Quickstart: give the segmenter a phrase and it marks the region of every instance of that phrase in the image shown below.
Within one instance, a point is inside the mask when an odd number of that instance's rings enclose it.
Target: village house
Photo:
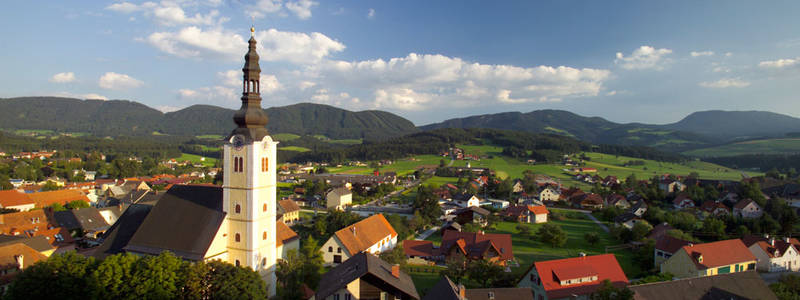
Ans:
[[[56,252],[56,247],[50,244],[46,236],[39,236],[31,237],[20,235],[15,236],[2,234],[0,237],[0,246],[5,246],[20,243],[24,244],[40,253],[45,256],[49,257]]]
[[[757,259],[757,270],[763,272],[777,272],[796,271],[800,270],[800,252],[797,251],[800,249],[800,242],[795,238],[791,238],[787,237],[782,239],[777,239],[774,237],[746,236],[741,239],[745,245]]]
[[[603,208],[603,200],[601,196],[597,194],[593,193],[587,194],[581,194],[574,196],[570,199],[573,207],[585,209],[596,210]]]
[[[359,253],[364,252],[376,254],[393,249],[397,243],[397,233],[382,214],[375,214],[363,220],[342,229],[336,232],[322,245],[323,257],[326,265],[335,265],[346,261],[351,257]]]
[[[433,265],[445,259],[441,254],[438,248],[434,246],[432,241],[418,240],[406,240],[402,242],[403,249],[407,259],[407,263],[418,265]]]
[[[352,192],[348,189],[344,187],[339,187],[332,190],[326,194],[326,208],[328,209],[343,210],[352,203]]]
[[[646,221],[640,217],[632,213],[628,212],[629,213],[625,213],[621,214],[614,218],[615,225],[624,227],[628,229],[632,229],[636,223],[641,223],[639,222],[647,223],[647,221]]]
[[[745,199],[736,203],[736,204],[733,208],[733,215],[737,217],[748,219],[760,218],[763,213],[762,209],[756,202],[751,199]]]
[[[21,271],[31,266],[37,262],[46,260],[47,256],[44,255],[22,242],[18,242],[12,244],[0,245],[0,274],[0,291],[6,291],[8,286]]]
[[[561,196],[561,194],[560,190],[549,186],[540,191],[539,194],[539,200],[542,201],[559,201]]]
[[[677,180],[670,179],[666,178],[668,179],[664,179],[659,182],[659,189],[666,192],[667,193],[680,192],[684,191],[686,187],[684,184]]]
[[[400,270],[399,265],[392,265],[369,253],[360,252],[322,275],[317,289],[313,299],[322,300],[342,300],[373,299],[400,300],[420,299],[415,286],[410,276]]]
[[[514,183],[512,187],[512,193],[521,193],[524,191],[524,187],[522,181],[518,179],[514,180]]]
[[[618,194],[612,194],[607,197],[606,198],[604,203],[606,207],[612,206],[617,207],[621,209],[627,209],[631,206],[629,202],[627,200],[625,196]]]
[[[696,207],[695,206],[694,200],[688,197],[688,195],[682,193],[678,195],[677,195],[673,201],[673,205],[674,209],[679,210]]]
[[[483,226],[487,225],[488,218],[491,212],[483,208],[476,206],[471,206],[455,210],[452,214],[455,216],[455,221],[462,225],[469,223],[474,223]]]
[[[641,199],[633,205],[630,209],[629,211],[638,217],[643,217],[646,212],[648,208],[647,204],[646,203],[643,199]]]
[[[55,220],[59,226],[71,231],[75,231],[83,234],[83,237],[97,238],[101,236],[110,226],[105,219],[95,207],[89,207],[87,208],[76,209],[54,212],[53,215]]]
[[[547,222],[548,211],[546,207],[542,205],[517,205],[515,206],[510,206],[500,213],[500,216],[519,222],[528,223],[543,223]]]
[[[730,214],[728,207],[721,203],[712,200],[704,201],[700,208],[704,212],[705,212],[712,216],[721,216]]]
[[[80,190],[57,190],[55,191],[51,191],[32,193],[27,195],[34,201],[35,208],[42,208],[51,206],[57,203],[65,206],[69,203],[75,201],[85,201],[87,204],[91,202],[84,192]]]
[[[660,269],[662,273],[670,273],[679,278],[683,278],[707,276],[752,270],[756,269],[757,258],[748,249],[740,239],[730,239],[721,241],[699,244],[691,244],[684,246],[676,252],[661,265]]]
[[[0,214],[0,234],[18,237],[43,237],[51,245],[57,248],[66,250],[74,248],[74,241],[69,233],[65,228],[59,227],[55,221],[49,216],[47,209],[36,209],[36,210],[16,212],[14,213]]]
[[[0,207],[8,209],[15,209],[21,211],[27,211],[35,208],[35,203],[24,191],[20,190],[0,190]]]
[[[297,233],[293,231],[290,227],[282,222],[278,221],[276,224],[276,254],[278,258],[287,257],[287,253],[292,250],[296,252],[299,251],[300,243],[300,238]]]
[[[426,293],[422,300],[491,300],[497,299],[528,300],[534,300],[533,291],[529,288],[490,288],[466,289],[462,284],[456,285],[449,277],[445,275],[430,289]]]
[[[747,299],[774,300],[778,299],[769,287],[757,272],[750,271],[704,277],[698,277],[636,285],[630,286],[629,289],[634,292],[633,299],[638,300],[663,300],[686,299]]]
[[[476,207],[480,206],[480,198],[473,194],[461,193],[454,195],[452,199],[454,203],[463,208],[474,206]]]
[[[290,226],[296,223],[300,220],[299,213],[301,208],[293,200],[288,199],[284,200],[278,200],[277,215],[278,220]]]
[[[654,266],[659,266],[665,261],[671,257],[679,250],[683,247],[688,245],[692,243],[692,242],[680,239],[665,234],[657,239],[654,249]]]
[[[482,232],[460,232],[448,230],[443,234],[440,250],[441,255],[445,255],[447,261],[461,257],[467,260],[478,260],[485,259],[491,262],[505,266],[513,257],[512,243],[510,234],[489,234]]]
[[[573,299],[588,300],[593,292],[600,288],[605,280],[609,280],[614,287],[622,288],[628,285],[628,279],[622,270],[614,254],[604,254],[600,255],[587,256],[545,261],[538,261],[533,264],[516,286],[532,289],[535,299],[549,300],[562,299]]]

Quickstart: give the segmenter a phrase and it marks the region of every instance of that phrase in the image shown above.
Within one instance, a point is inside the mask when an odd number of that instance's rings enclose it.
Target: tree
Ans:
[[[75,209],[86,208],[90,207],[89,203],[85,202],[87,201],[79,200],[74,200],[70,202],[65,206],[68,209]]]
[[[516,227],[516,228],[522,236],[529,236],[531,232],[531,231],[530,227],[525,224],[521,223],[519,223]]]
[[[562,246],[566,243],[567,237],[566,232],[564,232],[560,226],[552,223],[546,223],[537,231],[537,235],[538,235],[541,242],[551,245],[553,247]]]
[[[148,256],[140,258],[133,267],[132,275],[132,279],[129,284],[134,287],[130,296],[142,299],[159,299],[176,298],[185,281],[185,274],[182,269],[186,267],[186,262],[169,252],[165,251],[158,256]]]
[[[600,238],[597,232],[588,232],[584,234],[584,239],[591,245],[596,245],[600,240]]]
[[[499,183],[497,186],[495,190],[495,197],[499,198],[500,199],[506,199],[510,198],[513,188],[513,183],[510,178],[507,178]]]
[[[380,253],[379,257],[386,262],[392,264],[396,264],[403,268],[407,265],[406,255],[402,246],[400,242],[394,248],[389,251],[385,251]]]
[[[94,292],[93,298],[100,299],[122,299],[128,297],[133,294],[132,286],[128,283],[133,280],[133,269],[139,257],[132,254],[125,254],[113,255],[108,257],[101,262],[91,276],[91,280],[93,283],[92,289]]]
[[[267,288],[266,284],[261,278],[258,272],[251,269],[222,262],[217,259],[206,264],[210,271],[210,281],[209,294],[211,299],[267,299]]]
[[[635,293],[626,287],[617,288],[607,279],[602,282],[601,287],[591,294],[590,299],[593,300],[632,300]]]
[[[301,293],[302,288],[301,269],[302,262],[300,259],[296,250],[292,249],[287,252],[282,259],[278,261],[276,273],[277,281],[279,285],[277,291],[278,297],[282,299],[298,299],[302,296]]]
[[[468,264],[467,271],[469,278],[483,288],[487,288],[492,287],[494,282],[498,280],[504,273],[503,267],[499,265],[484,259],[474,260]]]
[[[28,267],[18,274],[6,293],[7,299],[84,299],[87,292],[86,287],[90,285],[91,273],[96,263],[94,259],[85,257],[74,252],[68,252],[64,254],[54,254],[48,260],[39,262]],[[47,288],[42,288],[45,283]]]
[[[636,222],[631,230],[632,234],[631,238],[635,241],[639,241],[645,237],[652,229],[652,226],[646,222]]]
[[[726,225],[722,220],[710,217],[707,217],[703,222],[702,231],[716,240],[725,239],[725,231]]]
[[[787,299],[795,300],[800,299],[800,276],[790,274],[790,275],[781,276],[778,282],[774,283],[770,285],[770,289],[775,293],[778,298],[782,300]]]
[[[66,211],[67,209],[60,203],[55,203],[49,206],[54,210],[52,211]]]
[[[461,255],[456,255],[446,261],[446,268],[440,272],[440,275],[449,277],[452,280],[457,283],[461,283],[467,275],[467,265],[466,258]]]
[[[52,191],[59,190],[60,188],[57,183],[53,182],[55,181],[49,181],[49,179],[41,189],[43,191]]]

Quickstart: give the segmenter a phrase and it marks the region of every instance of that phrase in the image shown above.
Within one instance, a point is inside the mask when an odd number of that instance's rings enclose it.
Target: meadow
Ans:
[[[683,152],[683,154],[696,157],[709,157],[732,156],[748,154],[795,154],[800,153],[800,138],[781,138],[779,139],[767,139],[746,141],[733,143],[712,147],[699,149]]]
[[[194,164],[200,163],[207,167],[214,167],[217,161],[217,159],[215,158],[207,157],[206,156],[204,160],[201,160],[202,156],[191,154],[185,153],[181,153],[183,154],[179,157],[175,159],[180,162],[188,160]]]

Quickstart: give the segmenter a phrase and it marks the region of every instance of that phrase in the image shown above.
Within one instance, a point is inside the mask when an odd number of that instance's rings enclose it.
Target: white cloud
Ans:
[[[375,10],[372,8],[371,7],[368,11],[367,16],[368,19],[374,19],[375,15]]]
[[[693,51],[689,54],[693,57],[709,56],[713,56],[715,52],[711,51],[701,51],[699,52]]]
[[[665,64],[670,61],[664,57],[672,52],[672,50],[664,48],[656,49],[650,46],[644,45],[634,50],[630,56],[626,57],[621,52],[617,52],[616,55],[615,64],[617,64],[624,69],[629,70],[642,70],[646,69],[663,70]]]
[[[759,67],[766,68],[778,69],[790,67],[800,64],[800,56],[799,58],[791,59],[781,59],[770,61],[763,61],[759,63]]]
[[[179,89],[177,93],[178,98],[184,100],[198,101],[218,103],[231,103],[231,104],[239,102],[240,95],[238,94],[236,89],[223,86],[213,86],[209,87],[202,87],[195,89]]]
[[[75,98],[82,99],[101,100],[108,100],[108,98],[104,96],[95,93],[77,94],[66,92],[59,92],[51,95],[61,97]]]
[[[608,92],[607,91],[606,96],[613,96],[617,94],[617,91],[615,90],[613,90]]]
[[[731,52],[726,52],[725,55],[727,57],[732,57],[733,55],[733,53]]]
[[[164,105],[160,106],[155,106],[156,109],[164,113],[172,112],[177,111],[183,108],[184,107],[172,106],[167,105]]]
[[[250,16],[257,18],[263,18],[267,14],[277,13],[281,11],[283,5],[281,0],[258,0],[255,4],[248,7],[247,12]]]
[[[703,82],[699,83],[700,86],[708,88],[731,88],[729,87],[737,88],[741,88],[749,86],[751,82],[744,81],[740,79],[732,78],[724,78],[719,80],[710,82]]]
[[[113,4],[106,7],[106,9],[122,13],[131,14],[129,13],[140,12],[145,16],[153,19],[157,24],[165,26],[194,25],[213,25],[222,23],[228,21],[228,18],[220,17],[219,11],[212,10],[205,14],[197,13],[193,15],[188,15],[178,2],[164,1],[157,3],[148,1],[139,5],[127,2],[122,2]]]
[[[296,1],[286,2],[286,8],[293,13],[300,19],[304,20],[309,19],[312,15],[311,8],[318,5],[318,3],[310,0],[300,0]]]
[[[143,82],[125,74],[121,74],[113,72],[108,72],[103,75],[99,78],[98,85],[102,88],[106,89],[121,90],[136,88],[142,86]]]
[[[721,66],[717,66],[712,69],[713,72],[720,73],[727,73],[731,72],[731,69],[727,67]]]
[[[147,37],[145,41],[163,52],[181,57],[208,58],[222,58],[230,60],[240,60],[245,53],[246,45],[244,37],[238,34],[218,29],[204,30],[198,27],[193,26],[184,28],[177,32],[156,32]],[[320,33],[314,32],[309,34],[296,32],[287,32],[270,29],[256,32],[256,36],[260,58],[266,61],[286,61],[299,64],[304,64],[317,62],[335,52],[339,52],[345,49],[345,45]]]
[[[50,82],[59,83],[67,83],[72,82],[76,80],[76,78],[73,72],[61,72],[63,73],[58,73],[52,76],[50,80]]]

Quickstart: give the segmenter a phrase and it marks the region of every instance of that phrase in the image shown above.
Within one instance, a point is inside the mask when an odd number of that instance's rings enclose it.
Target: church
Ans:
[[[299,249],[298,235],[286,225],[276,219],[277,196],[276,181],[276,149],[278,143],[269,136],[266,127],[268,120],[261,106],[260,87],[260,69],[253,27],[243,70],[242,100],[241,108],[235,113],[233,120],[237,126],[226,139],[223,148],[224,178],[222,187],[209,185],[176,185],[165,192],[155,204],[134,204],[128,207],[122,215],[103,237],[103,242],[95,251],[94,256],[100,258],[123,252],[141,255],[157,255],[164,251],[169,251],[181,258],[194,261],[221,260],[258,271],[269,287],[269,297],[275,296],[276,280],[276,263],[289,249]]]

